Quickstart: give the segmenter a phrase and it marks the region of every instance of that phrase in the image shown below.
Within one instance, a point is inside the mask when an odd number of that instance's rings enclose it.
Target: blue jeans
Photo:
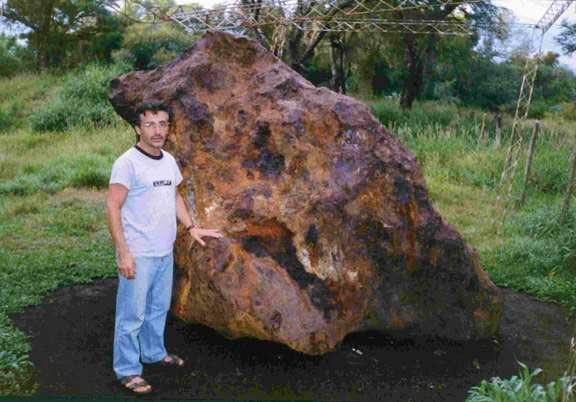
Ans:
[[[168,354],[164,345],[164,332],[167,314],[169,310],[172,292],[173,270],[173,253],[162,257],[135,257],[136,274],[134,279],[127,279],[119,273],[119,281],[116,304],[115,328],[113,352],[113,368],[117,378],[121,378],[129,375],[142,375],[142,363],[151,363],[158,362]]]

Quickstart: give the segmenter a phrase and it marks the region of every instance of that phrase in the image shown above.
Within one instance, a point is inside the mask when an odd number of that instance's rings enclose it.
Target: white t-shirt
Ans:
[[[133,147],[118,158],[113,165],[109,184],[118,183],[123,185],[129,190],[126,200],[121,209],[122,224],[127,245],[133,256],[159,257],[171,254],[176,236],[176,186],[183,180],[178,166],[173,156],[163,150],[161,156],[155,157],[146,153],[138,148]]]

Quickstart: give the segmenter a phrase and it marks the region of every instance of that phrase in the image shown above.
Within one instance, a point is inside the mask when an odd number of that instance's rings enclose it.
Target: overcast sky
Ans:
[[[508,8],[513,12],[519,23],[536,24],[541,18],[552,4],[552,1],[542,0],[493,0],[494,4],[499,6]],[[562,20],[567,19],[571,21],[576,21],[576,7],[573,3],[564,13],[556,23],[550,29],[544,37],[543,51],[553,51],[562,54],[561,48],[554,39],[560,32],[559,28]],[[568,66],[576,73],[576,53],[569,56],[561,56],[560,62]],[[530,34],[529,30],[526,34]]]

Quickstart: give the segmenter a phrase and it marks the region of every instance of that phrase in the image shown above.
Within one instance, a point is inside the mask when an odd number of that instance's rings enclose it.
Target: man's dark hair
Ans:
[[[145,103],[140,103],[135,110],[135,115],[132,122],[133,127],[139,126],[141,122],[140,116],[145,114],[147,111],[151,112],[156,113],[160,111],[165,111],[168,115],[168,120],[170,124],[173,119],[173,114],[171,109],[166,103],[162,102],[147,102]]]

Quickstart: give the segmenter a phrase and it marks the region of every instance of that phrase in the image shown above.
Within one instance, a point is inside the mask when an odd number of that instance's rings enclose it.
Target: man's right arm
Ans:
[[[128,248],[126,243],[121,220],[121,209],[128,195],[128,189],[122,184],[112,183],[109,187],[107,198],[107,206],[108,228],[115,245],[118,254],[117,261],[119,272],[128,279],[133,279],[136,273],[136,269],[134,259]]]

